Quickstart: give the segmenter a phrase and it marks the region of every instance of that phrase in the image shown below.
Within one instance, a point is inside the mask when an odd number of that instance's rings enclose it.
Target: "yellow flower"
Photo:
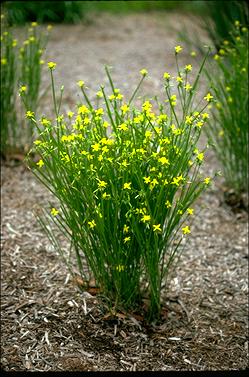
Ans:
[[[34,117],[34,112],[28,110],[26,113],[26,118],[30,119]]]
[[[107,184],[105,181],[101,180],[99,180],[98,185],[99,188],[104,188],[108,185]]]
[[[23,87],[22,85],[19,91],[20,95],[21,94],[27,91],[27,87],[23,85]]]
[[[194,211],[194,209],[192,208],[187,208],[187,212],[189,215],[193,215]]]
[[[169,80],[171,76],[168,72],[165,72],[163,76],[165,78],[163,79]]]
[[[187,234],[191,233],[189,226],[186,226],[182,228],[182,230],[183,234]]]
[[[123,188],[124,189],[131,189],[131,182],[127,183],[124,183]]]
[[[43,160],[40,159],[36,164],[41,168],[44,164]]]
[[[207,185],[210,183],[211,179],[210,177],[206,177],[204,180],[204,183]]]
[[[169,201],[168,199],[165,204],[167,208],[171,208],[172,206],[170,202]]]
[[[56,67],[56,63],[52,62],[48,62],[48,64],[47,64],[49,69],[52,70]]]
[[[39,24],[36,22],[32,22],[31,25],[33,27],[35,27]]]
[[[43,126],[50,126],[51,124],[51,123],[48,119],[44,118],[43,117],[40,121]]]
[[[203,161],[204,157],[204,153],[199,153],[197,156],[197,158],[200,162]]]
[[[182,83],[183,81],[182,77],[178,76],[177,75],[176,80],[178,83]]]
[[[190,91],[192,88],[192,86],[188,83],[183,87],[187,90],[185,91]]]
[[[7,59],[6,58],[2,58],[1,61],[1,65],[6,65],[7,63]]]
[[[96,225],[95,220],[91,220],[93,221],[88,221],[88,224],[91,229],[95,227]]]
[[[85,85],[84,81],[81,80],[80,79],[77,83],[79,87],[83,87]]]
[[[67,114],[70,119],[73,117],[74,113],[75,112],[70,111],[69,110]]]
[[[194,51],[193,51],[189,54],[193,57],[197,56],[196,55],[196,52]]]
[[[97,97],[102,98],[103,96],[103,95],[102,91],[98,91],[96,94]]]
[[[141,220],[144,222],[149,221],[150,221],[151,218],[150,215],[148,215],[144,214]]]
[[[139,71],[141,72],[139,73],[143,76],[146,76],[148,73],[149,72],[145,69],[143,69]]]
[[[188,72],[192,71],[192,66],[193,65],[189,64],[185,66],[185,71]]]
[[[46,62],[42,59],[40,59],[39,62],[40,65],[42,65]]]
[[[124,233],[128,233],[129,229],[129,228],[130,227],[125,224],[123,229]]]
[[[117,127],[119,130],[126,131],[128,130],[128,126],[124,123],[121,124]]]
[[[147,182],[147,184],[150,183],[151,180],[150,177],[143,177],[143,178],[146,184]]]
[[[202,116],[203,121],[204,120],[209,119],[209,114],[207,113],[203,113]]]
[[[78,110],[78,114],[79,114],[83,115],[88,113],[91,111],[84,105],[80,106],[79,106]]]
[[[52,208],[50,212],[52,215],[53,216],[59,215],[58,214],[59,212],[60,211],[56,210],[56,208]]]
[[[162,165],[166,165],[165,164],[169,165],[170,164],[168,159],[167,158],[163,156],[164,157],[159,158],[158,161],[161,162]]]
[[[116,270],[119,272],[124,271],[125,267],[124,265],[118,265],[117,267],[116,265]]]
[[[129,111],[130,108],[129,107],[127,104],[123,104],[120,109],[121,109],[122,113],[124,114]]]
[[[99,151],[101,147],[99,143],[96,143],[91,146],[91,147],[93,150],[94,151]]]
[[[175,53],[177,54],[182,51],[182,47],[179,45],[175,47]]]
[[[206,93],[208,94],[203,98],[208,102],[210,102],[213,98],[213,97],[210,93]]]
[[[156,224],[158,225],[153,225],[153,231],[156,232],[161,232],[162,231],[161,226],[160,224]]]
[[[213,59],[217,61],[220,60],[220,56],[217,54],[215,54],[213,58],[215,58]]]
[[[126,243],[130,241],[132,239],[130,238],[132,237],[128,236],[124,238],[124,243]]]
[[[107,194],[105,191],[102,195],[102,198],[105,199],[109,198],[110,196],[110,194]]]

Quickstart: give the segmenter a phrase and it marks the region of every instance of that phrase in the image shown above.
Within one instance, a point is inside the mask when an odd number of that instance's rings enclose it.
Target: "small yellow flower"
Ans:
[[[192,88],[192,86],[188,83],[183,87],[187,90],[185,91],[190,91]]]
[[[177,54],[182,51],[182,47],[179,45],[175,47],[175,53]]]
[[[128,236],[124,238],[124,243],[126,243],[130,241],[132,239],[130,238],[132,237]]]
[[[29,110],[26,112],[26,118],[31,119],[34,117],[34,112],[33,112]]]
[[[107,184],[108,183],[102,180],[99,180],[98,185],[99,188],[106,188]]]
[[[125,112],[128,112],[130,108],[129,107],[127,104],[123,104],[120,109],[121,109],[122,113],[125,114],[127,113]]]
[[[167,208],[171,208],[172,206],[170,202],[169,201],[168,199],[165,204]]]
[[[124,271],[125,267],[124,265],[118,265],[117,267],[116,265],[116,270],[119,272]]]
[[[162,165],[166,165],[165,164],[169,165],[170,164],[168,159],[167,158],[163,156],[164,157],[160,157],[158,160]]]
[[[69,110],[67,114],[69,118],[70,119],[73,117],[74,113],[75,112],[70,111]]]
[[[124,183],[123,188],[123,189],[127,189],[130,190],[131,188],[131,182],[127,183]]]
[[[204,153],[199,153],[196,158],[199,160],[197,161],[201,161],[199,162],[203,161],[204,157]]]
[[[101,147],[99,143],[96,143],[91,146],[91,147],[93,150],[94,151],[99,151]]]
[[[159,224],[155,225],[153,225],[153,231],[156,232],[162,232],[161,225]]]
[[[40,61],[39,59],[39,64],[42,65],[46,62],[42,59]]]
[[[6,58],[2,58],[1,61],[1,65],[7,65],[7,59]]]
[[[196,52],[194,51],[193,51],[189,54],[193,57],[197,56],[196,55]]]
[[[36,164],[41,168],[44,164],[43,160],[40,159]]]
[[[85,85],[84,81],[81,80],[80,79],[77,83],[79,87],[83,87]]]
[[[39,24],[36,22],[32,22],[31,25],[33,27],[35,27]]]
[[[189,64],[185,66],[185,71],[188,72],[192,71],[192,66],[193,65]]]
[[[59,211],[55,208],[52,208],[50,212],[52,215],[53,216],[54,216],[58,215]]]
[[[204,183],[207,185],[210,183],[211,179],[210,177],[206,177],[204,180]]]
[[[186,226],[182,228],[182,230],[183,234],[187,234],[191,233],[189,226]]]
[[[25,93],[27,91],[27,87],[23,85],[23,87],[22,85],[19,91],[20,94]]]
[[[176,80],[178,83],[182,83],[183,81],[182,77],[178,76],[177,75]]]
[[[128,233],[129,229],[129,228],[130,227],[125,224],[123,229],[124,233]]]
[[[163,79],[169,80],[171,76],[168,72],[165,72],[163,76],[165,78]]]
[[[47,64],[49,69],[52,70],[56,67],[56,63],[52,62],[48,62],[48,64]]]
[[[151,218],[150,215],[148,215],[144,214],[141,220],[144,222],[146,222],[150,221]]]
[[[203,121],[204,120],[209,119],[209,114],[207,113],[203,113],[202,116]]]
[[[103,200],[104,199],[108,199],[110,196],[110,194],[107,194],[105,191],[102,195]]]
[[[139,71],[141,72],[139,73],[143,76],[146,76],[148,73],[149,72],[145,69],[143,69]]]
[[[208,102],[210,102],[213,98],[213,97],[210,93],[206,93],[208,94],[203,98]]]
[[[91,220],[93,221],[88,221],[88,224],[91,229],[95,227],[96,225],[95,220]]]
[[[126,131],[128,130],[128,126],[124,123],[121,124],[117,127],[119,130]]]
[[[98,98],[102,98],[103,96],[103,95],[102,91],[98,91],[96,94],[96,95]]]
[[[151,181],[150,177],[143,177],[143,178],[145,182],[145,183],[149,184]]]
[[[194,209],[192,208],[187,208],[187,212],[189,215],[193,215],[194,213]]]

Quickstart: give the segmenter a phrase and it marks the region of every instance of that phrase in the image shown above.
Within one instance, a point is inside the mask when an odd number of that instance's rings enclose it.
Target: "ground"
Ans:
[[[2,306],[1,359],[2,369],[6,371],[129,371],[246,370],[248,362],[248,213],[242,209],[234,210],[224,202],[222,177],[217,179],[195,204],[196,214],[185,250],[163,296],[163,315],[160,323],[148,325],[139,313],[122,313],[112,316],[92,291],[82,293],[77,288],[77,282],[71,278],[58,253],[54,251],[34,216],[37,207],[54,200],[23,164],[9,161],[2,164],[1,206],[2,210],[1,301]],[[148,14],[120,16],[104,16],[86,25],[59,25],[55,27],[47,48],[47,59],[58,62],[55,74],[58,87],[65,85],[64,107],[66,111],[79,100],[76,82],[82,78],[93,93],[98,90],[98,84],[105,82],[103,64],[113,65],[113,76],[118,86],[125,94],[129,94],[139,78],[139,69],[146,68],[151,76],[145,83],[143,91],[150,96],[160,92],[160,82],[163,72],[175,70],[172,49],[181,42],[176,32],[184,22],[192,34],[197,28],[197,20],[178,13],[164,14]],[[204,168],[207,176],[220,168],[214,154],[210,148]],[[42,113],[50,112],[50,95],[45,98]],[[189,52],[186,47],[182,55],[182,64],[189,63]],[[198,33],[203,39],[207,38],[199,28]],[[43,84],[44,89],[50,79],[46,77]],[[201,92],[205,90],[203,82]],[[203,135],[202,144],[206,141]]]

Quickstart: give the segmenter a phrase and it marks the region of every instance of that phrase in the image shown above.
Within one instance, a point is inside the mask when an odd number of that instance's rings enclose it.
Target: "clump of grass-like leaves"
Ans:
[[[141,70],[141,79],[130,100],[125,100],[119,89],[115,87],[107,66],[106,73],[109,79],[111,93],[102,85],[96,96],[96,104],[90,101],[84,81],[78,81],[85,103],[80,103],[65,115],[59,113],[59,106],[56,102],[53,75],[56,63],[48,63],[51,74],[56,121],[43,117],[39,121],[32,112],[28,110],[27,115],[34,123],[37,128],[39,136],[35,142],[33,150],[41,156],[37,163],[30,161],[30,165],[35,175],[54,195],[58,200],[58,204],[51,205],[48,216],[68,238],[72,246],[72,251],[62,254],[71,271],[75,259],[83,282],[89,282],[93,277],[101,292],[109,301],[114,310],[121,309],[131,310],[142,304],[145,297],[150,301],[147,314],[149,322],[159,318],[161,305],[161,290],[182,251],[182,241],[191,231],[191,223],[194,212],[192,205],[200,194],[211,183],[211,178],[203,176],[200,171],[204,158],[205,150],[198,150],[197,145],[201,132],[209,115],[204,111],[213,97],[209,92],[196,108],[193,104],[205,58],[196,77],[192,78],[192,68],[190,64],[179,70],[176,78],[165,72],[163,82],[166,99],[164,103],[146,99],[139,109],[133,105],[132,101],[147,74],[145,69]],[[57,239],[51,229],[48,233],[53,243],[57,244]],[[49,219],[46,216],[40,219],[46,230]],[[175,53],[178,68],[178,55],[181,51],[181,46],[176,46]],[[177,86],[177,94],[172,94],[173,86]]]
[[[17,149],[30,148],[32,141],[34,131],[32,121],[27,125],[22,120],[21,109],[17,100],[17,96],[18,92],[22,96],[22,100],[29,109],[36,111],[40,94],[41,68],[44,62],[41,58],[47,43],[48,33],[38,30],[38,26],[36,22],[32,22],[26,31],[26,37],[22,47],[18,47],[18,39],[14,38],[14,33],[12,29],[5,21],[5,15],[1,14],[1,24],[3,32],[1,36],[1,117],[1,153],[4,158],[10,149]],[[52,28],[49,25],[48,31]]]
[[[214,61],[211,68],[206,73],[216,98],[216,104],[213,108],[212,115],[213,115],[209,125],[206,129],[207,134],[213,141],[214,148],[221,163],[224,176],[228,188],[233,189],[238,196],[248,191],[248,29],[242,26],[237,20],[231,33],[230,42],[225,39],[219,51],[214,57]],[[210,73],[215,71],[215,75]]]

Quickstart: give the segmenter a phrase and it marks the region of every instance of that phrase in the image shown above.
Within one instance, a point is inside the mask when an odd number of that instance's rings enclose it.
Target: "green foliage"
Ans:
[[[234,0],[228,1],[222,0],[224,1],[205,1],[207,16],[210,16],[204,18],[204,24],[207,31],[216,48],[219,49],[221,44],[223,40],[230,40],[230,31],[233,24],[235,20],[239,21],[243,24],[248,24],[248,6],[247,1],[243,0],[242,1]]]
[[[227,186],[233,189],[239,195],[248,190],[248,28],[242,27],[239,21],[235,21],[235,25],[232,29],[230,36],[230,41],[224,40],[218,53],[214,57],[214,62],[206,72],[209,82],[213,89],[216,100],[216,106],[213,110],[213,118],[206,130],[209,137],[213,140],[216,153],[222,165],[224,176]]]
[[[22,121],[21,109],[17,100],[18,91],[22,96],[25,103],[32,111],[36,111],[40,93],[41,69],[43,63],[42,55],[47,42],[48,34],[40,31],[35,21],[26,29],[26,37],[22,47],[18,46],[18,40],[13,37],[12,29],[5,21],[5,15],[1,14],[1,20],[3,33],[1,36],[1,125],[1,153],[4,158],[10,149],[29,148],[32,143],[33,131],[33,124],[25,125]]]
[[[0,95],[1,115],[1,155],[4,156],[7,149],[10,144],[13,144],[17,137],[17,125],[16,112],[12,110],[15,108],[16,95],[17,89],[17,73],[16,75],[17,67],[16,41],[12,36],[11,32],[5,31],[1,37],[1,73],[0,71],[1,79],[1,91]]]
[[[203,7],[202,1],[163,1],[159,0],[155,1],[130,1],[124,0],[126,1],[34,1],[30,2],[26,1],[8,1],[4,3],[8,14],[8,19],[10,24],[23,24],[27,22],[36,21],[40,23],[49,22],[57,23],[58,22],[75,23],[83,20],[88,14],[105,12],[114,13],[129,13],[138,12],[161,11],[169,11],[174,10],[200,12]]]
[[[85,103],[78,103],[76,108],[66,114],[60,114],[61,97],[57,104],[54,86],[53,73],[57,63],[49,62],[54,100],[55,120],[47,119],[43,116],[39,121],[32,112],[28,110],[26,116],[34,122],[39,135],[31,150],[40,155],[40,159],[36,164],[30,159],[30,166],[37,177],[54,195],[58,200],[58,206],[54,203],[45,217],[40,219],[52,242],[58,246],[53,230],[49,231],[48,218],[68,237],[73,249],[68,254],[59,249],[71,272],[76,261],[79,272],[84,282],[90,281],[93,276],[102,294],[108,299],[113,310],[120,308],[131,310],[142,303],[144,297],[149,298],[148,320],[157,320],[160,314],[162,285],[165,284],[183,249],[182,242],[190,231],[191,217],[194,211],[191,206],[199,195],[211,183],[211,178],[202,176],[200,169],[203,162],[205,149],[198,151],[197,145],[202,129],[208,117],[204,110],[213,97],[209,92],[204,98],[204,104],[198,109],[194,107],[196,93],[205,58],[196,77],[192,78],[192,66],[188,65],[179,70],[178,55],[182,50],[181,46],[176,46],[175,53],[178,68],[177,87],[177,94],[173,94],[174,80],[168,72],[164,74],[164,87],[167,100],[161,104],[157,99],[144,101],[139,109],[131,104],[148,72],[144,69],[140,70],[141,79],[131,98],[125,101],[119,89],[114,86],[108,67],[106,71],[110,85],[107,89],[101,86],[93,104],[89,99],[84,81],[78,81]]]
[[[73,23],[79,21],[83,15],[82,10],[83,9],[81,1],[25,1],[8,1],[4,3],[6,10],[8,14],[8,20],[10,24],[23,24],[27,22],[35,21],[39,23],[50,22],[60,22]]]

